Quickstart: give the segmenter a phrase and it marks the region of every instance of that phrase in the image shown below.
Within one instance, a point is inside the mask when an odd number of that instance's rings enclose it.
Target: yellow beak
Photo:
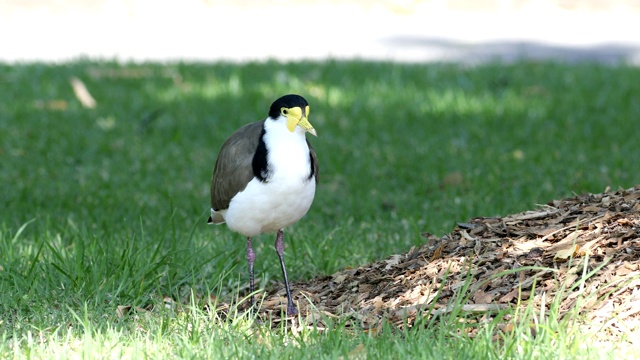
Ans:
[[[293,132],[296,126],[299,126],[307,132],[317,137],[317,133],[309,121],[307,117],[309,112],[309,106],[307,106],[304,112],[300,107],[295,107],[288,109],[287,120],[287,127],[289,131]]]

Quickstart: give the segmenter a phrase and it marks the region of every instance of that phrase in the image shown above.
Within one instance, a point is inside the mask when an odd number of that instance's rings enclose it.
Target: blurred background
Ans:
[[[452,61],[474,63],[498,60],[509,62],[524,58],[553,59],[568,61],[594,60],[599,62],[640,64],[640,0],[366,0],[323,1],[195,0],[1,0],[0,5],[0,61],[61,61],[82,58],[130,61],[170,61],[174,60],[211,61],[219,60],[246,61],[256,60],[349,59],[390,60],[408,62]]]

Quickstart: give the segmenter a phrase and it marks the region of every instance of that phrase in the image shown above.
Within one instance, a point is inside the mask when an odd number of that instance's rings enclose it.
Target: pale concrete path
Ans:
[[[240,1],[188,0],[0,0],[0,61],[61,61],[80,58],[146,61],[196,60],[201,61],[298,60],[302,59],[353,58],[410,62],[453,61],[473,64],[493,60],[511,61],[522,58],[640,64],[640,0],[589,1],[517,0],[446,0],[424,1],[419,0],[273,1],[244,0]],[[565,5],[574,3],[587,4],[581,7]]]

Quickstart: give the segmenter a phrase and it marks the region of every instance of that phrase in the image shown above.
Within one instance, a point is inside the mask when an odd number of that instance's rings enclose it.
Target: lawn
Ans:
[[[377,334],[345,327],[336,319],[335,328],[321,332],[309,329],[296,333],[271,327],[240,314],[221,320],[198,304],[210,295],[229,300],[247,287],[245,240],[222,226],[207,226],[210,175],[221,143],[240,125],[265,118],[271,102],[284,93],[301,93],[311,104],[310,120],[319,134],[311,140],[320,160],[320,184],[310,213],[285,233],[287,267],[292,280],[304,280],[402,253],[426,241],[422,233],[443,234],[472,217],[506,215],[575,194],[630,187],[640,182],[640,154],[637,137],[640,115],[640,68],[597,65],[527,62],[470,67],[450,64],[405,65],[385,63],[329,61],[325,62],[225,64],[121,64],[106,62],[0,65],[0,183],[0,317],[0,358],[84,357],[347,358],[598,358],[600,351],[583,347],[584,340],[558,319],[546,318],[547,336],[496,336],[495,324],[486,324],[474,338],[465,336],[464,326],[452,321],[399,330],[388,326]],[[281,278],[271,235],[262,235],[254,244],[257,253],[256,272],[260,286],[272,286]],[[82,81],[98,104],[93,108],[82,106],[69,83],[74,76]],[[118,313],[119,306],[153,310]]]

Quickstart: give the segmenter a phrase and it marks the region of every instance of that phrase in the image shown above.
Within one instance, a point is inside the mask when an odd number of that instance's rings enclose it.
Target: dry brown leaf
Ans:
[[[487,293],[482,290],[477,290],[474,294],[472,298],[475,304],[484,304],[491,303],[495,297],[495,295],[493,294]]]
[[[436,248],[432,256],[430,262],[440,258],[442,254],[442,250],[444,249],[445,245],[444,241],[441,245]]]
[[[91,109],[95,108],[97,104],[94,98],[92,97],[84,83],[77,77],[70,77],[69,81],[73,89],[74,93],[76,97],[80,102],[83,107]]]
[[[581,256],[591,255],[598,246],[599,242],[603,241],[602,240],[602,236],[600,236],[582,245],[577,253]]]
[[[568,259],[577,255],[580,249],[580,246],[576,245],[572,245],[572,246],[557,250],[555,255],[554,256],[555,259]]]
[[[386,260],[385,261],[386,265],[385,270],[388,270],[397,265],[400,263],[403,257],[402,255],[392,255]]]
[[[476,239],[470,236],[466,230],[461,230],[460,233],[463,238],[470,241],[475,241]]]
[[[508,303],[517,298],[519,294],[519,290],[518,288],[514,288],[513,290],[501,297],[498,301],[498,302],[503,303]]]
[[[617,276],[623,277],[630,274],[634,272],[634,269],[632,269],[626,266],[621,266],[617,268],[615,274]]]
[[[152,306],[148,306],[148,309],[147,309],[140,307],[135,307],[128,305],[126,306],[118,306],[116,310],[116,316],[119,318],[123,318],[134,313],[138,314],[147,313],[151,310],[152,310]]]
[[[57,111],[63,111],[67,110],[68,106],[68,102],[64,100],[58,99],[54,99],[56,100],[50,100],[46,101],[40,100],[34,102],[34,107],[38,109],[43,109]]]
[[[616,221],[618,224],[628,226],[633,225],[633,222],[630,220],[626,218],[621,218]]]
[[[453,186],[457,186],[462,184],[464,178],[462,173],[460,172],[453,172],[446,174],[440,185],[442,187]]]
[[[343,273],[339,273],[333,276],[333,282],[337,283],[335,284],[340,284],[344,282],[347,277],[347,275]]]
[[[129,306],[118,306],[116,310],[116,315],[118,318],[122,318],[129,314],[131,310],[132,306],[128,305]]]

